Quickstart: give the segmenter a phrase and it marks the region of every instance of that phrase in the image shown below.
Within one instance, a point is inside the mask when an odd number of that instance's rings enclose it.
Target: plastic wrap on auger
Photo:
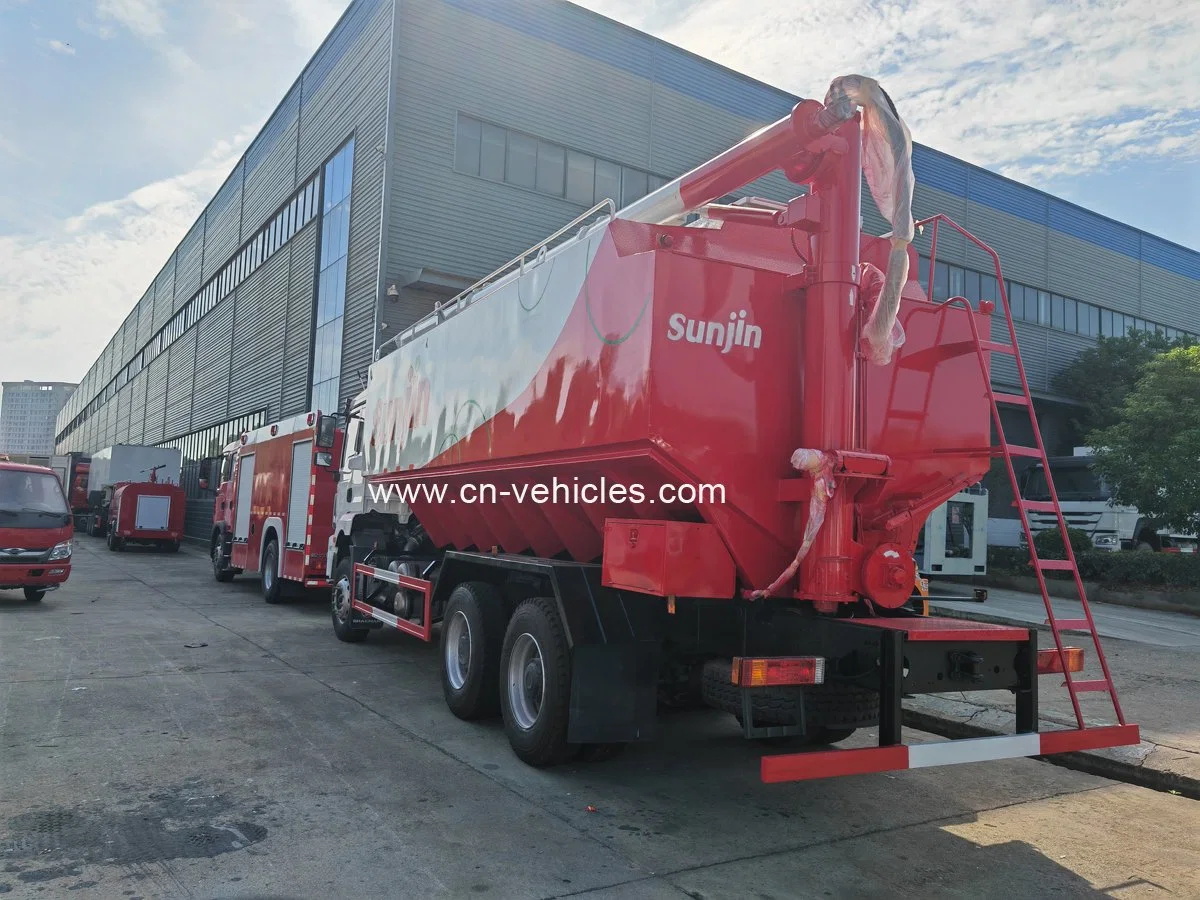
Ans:
[[[890,98],[875,79],[857,75],[837,77],[831,84],[825,98],[825,106],[845,104],[847,100],[863,109],[863,168],[870,192],[880,212],[893,225],[890,237],[892,245],[882,291],[864,329],[868,358],[879,365],[890,362],[895,349],[903,343],[903,333],[895,330],[901,290],[908,277],[908,247],[914,236],[912,201],[914,183],[911,136]]]

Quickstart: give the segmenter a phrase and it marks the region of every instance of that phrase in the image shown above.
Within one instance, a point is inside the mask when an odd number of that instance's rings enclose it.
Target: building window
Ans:
[[[505,179],[508,183],[521,187],[532,188],[536,187],[537,143],[535,139],[519,133],[510,131],[508,137]]]
[[[533,190],[586,206],[611,198],[618,206],[627,205],[666,183],[666,179],[643,170],[600,159],[521,132],[491,124],[460,113],[456,123],[454,166],[456,171]]]
[[[536,189],[544,193],[560,196],[564,195],[565,159],[566,149],[545,141],[539,141],[538,145],[536,167]]]
[[[352,139],[326,163],[324,171],[324,192],[316,323],[313,360],[311,408],[327,412],[335,411],[338,405],[343,335],[354,141]]]

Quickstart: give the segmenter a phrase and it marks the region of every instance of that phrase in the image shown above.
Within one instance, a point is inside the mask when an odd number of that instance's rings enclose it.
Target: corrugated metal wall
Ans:
[[[314,317],[314,296],[315,274],[312,262],[315,256],[319,225],[315,221],[292,240],[291,258],[283,358],[283,369],[279,412],[281,418],[305,411],[311,366],[310,351]]]
[[[90,371],[63,422],[69,422],[236,253],[348,137],[356,138],[346,310],[345,358],[348,372],[365,367],[373,349],[385,135],[392,12],[392,0],[358,0],[349,9],[263,128]],[[307,406],[319,218],[278,251],[94,413],[69,439],[70,447],[92,451],[115,441],[150,443],[170,441],[245,414],[261,412],[271,418],[300,411]],[[343,380],[346,390],[357,390],[358,381],[352,376]]]
[[[379,281],[379,250],[383,181],[385,165],[384,149],[393,8],[390,0],[362,0],[351,8],[304,74],[300,135],[299,165],[302,173],[314,170],[353,134],[355,140],[340,390],[342,399],[357,392],[361,387],[355,372],[368,366],[375,346],[375,315]]]
[[[282,377],[290,252],[278,252],[238,289],[233,314],[233,338],[229,385],[228,417],[235,417],[266,407],[270,419],[277,415]]]

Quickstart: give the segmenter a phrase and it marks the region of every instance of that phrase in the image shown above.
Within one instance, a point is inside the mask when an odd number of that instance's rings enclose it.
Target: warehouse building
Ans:
[[[119,442],[176,446],[184,451],[190,492],[189,530],[204,535],[212,503],[195,490],[193,463],[246,429],[310,408],[330,409],[361,389],[375,348],[434,307],[607,197],[623,205],[671,179],[788,112],[798,98],[561,0],[354,0],[207,207],[108,343],[58,418],[57,449],[90,451]],[[921,145],[914,152],[917,216],[944,211],[999,250],[1011,288],[1021,348],[1050,444],[1067,445],[1066,408],[1052,390],[1053,374],[1098,336],[1136,328],[1200,334],[1200,255]],[[935,297],[994,298],[997,287],[986,256],[943,232],[933,281]],[[794,188],[774,175],[749,192],[785,200]],[[1012,384],[1016,372],[1008,358],[994,362],[994,381]],[[866,199],[865,228],[881,234],[888,228]]]

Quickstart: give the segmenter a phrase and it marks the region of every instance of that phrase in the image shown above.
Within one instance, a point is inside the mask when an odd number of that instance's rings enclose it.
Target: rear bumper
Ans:
[[[761,759],[761,778],[766,784],[936,766],[1055,754],[1139,744],[1140,736],[1138,725],[1119,725],[1036,733],[1018,734],[925,743],[765,756]]]
[[[143,541],[148,542],[171,541],[178,541],[182,539],[182,533],[178,531],[142,530],[133,529],[117,531],[117,536],[123,540],[135,542]]]
[[[8,564],[0,565],[0,589],[7,590],[29,587],[54,587],[66,582],[70,573],[72,560],[68,559],[30,565],[16,565]]]

